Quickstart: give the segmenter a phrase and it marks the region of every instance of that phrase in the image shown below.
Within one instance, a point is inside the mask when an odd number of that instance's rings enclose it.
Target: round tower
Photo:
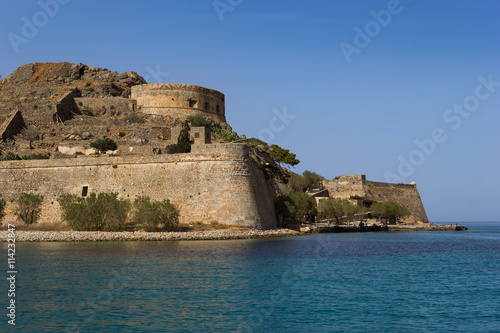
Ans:
[[[225,112],[225,98],[224,94],[218,91],[195,85],[155,83],[153,84],[144,84],[131,87],[131,98],[137,101],[138,111],[149,114],[166,115],[183,120],[192,115],[200,115],[221,123],[226,123]]]

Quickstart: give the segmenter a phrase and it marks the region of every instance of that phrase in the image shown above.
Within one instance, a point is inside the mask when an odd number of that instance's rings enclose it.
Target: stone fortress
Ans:
[[[277,227],[278,223],[273,201],[279,191],[279,186],[265,169],[274,163],[267,155],[243,142],[226,143],[203,127],[191,129],[190,137],[193,144],[190,154],[162,154],[161,150],[165,145],[177,141],[179,126],[189,115],[200,115],[219,123],[227,130],[224,93],[195,85],[177,84],[148,84],[134,72],[120,74],[79,64],[36,64],[23,65],[0,83],[0,116],[1,154],[12,150],[21,153],[50,151],[51,158],[46,160],[14,161],[0,161],[0,193],[8,202],[4,222],[14,222],[15,199],[24,191],[44,195],[41,223],[59,221],[61,211],[56,198],[65,193],[86,197],[92,193],[117,192],[121,198],[133,199],[144,194],[154,200],[169,199],[180,209],[180,223],[200,222],[205,223],[218,222],[223,224],[264,229]],[[409,207],[415,221],[429,222],[415,184],[391,184],[366,181],[365,176],[357,175],[324,181],[324,189],[318,192],[330,197],[360,197],[360,206],[389,199]],[[119,151],[96,157],[84,137],[111,137],[119,143]],[[28,141],[22,135],[27,128],[36,130],[39,136]],[[145,117],[145,123],[130,123],[131,115]]]

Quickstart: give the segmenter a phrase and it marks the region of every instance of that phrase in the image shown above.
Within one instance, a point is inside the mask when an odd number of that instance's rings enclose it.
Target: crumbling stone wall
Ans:
[[[53,122],[63,122],[69,119],[73,118],[74,114],[80,114],[80,110],[75,102],[75,97],[80,97],[81,93],[79,89],[74,89],[59,99],[54,107]]]
[[[13,214],[14,202],[21,192],[39,193],[45,196],[41,222],[52,222],[60,220],[60,208],[56,198],[60,195],[66,193],[82,195],[83,186],[87,186],[88,193],[111,192],[119,192],[119,197],[133,200],[136,196],[145,195],[149,196],[154,200],[170,199],[180,210],[180,222],[185,223],[200,221],[206,223],[217,221],[224,224],[251,227],[268,228],[277,226],[272,197],[265,176],[253,160],[249,158],[249,148],[244,144],[214,144],[210,145],[194,145],[192,153],[182,154],[146,156],[96,157],[81,157],[73,159],[0,162],[0,188],[3,196],[8,202],[6,222],[12,222],[15,218]]]
[[[335,180],[324,180],[323,185],[328,191],[330,197],[337,198],[349,198],[352,196],[357,196],[362,197],[364,201],[371,202],[376,202],[393,201],[408,208],[413,216],[419,221],[429,222],[420,196],[415,184],[398,184],[378,182],[371,181],[367,181],[365,175],[347,175]]]
[[[226,123],[225,112],[225,95],[218,91],[195,85],[177,84],[144,84],[131,87],[131,99],[136,99],[139,110],[145,113],[152,114],[167,115],[184,120],[190,115],[201,115],[221,123]]]
[[[106,114],[113,115],[117,112],[122,113],[129,112],[133,112],[137,110],[136,105],[136,101],[126,98],[115,97],[101,98],[75,97],[75,102],[80,111],[84,113],[88,111],[92,112],[95,115],[102,114]]]
[[[22,131],[22,129],[26,128],[26,125],[20,111],[17,111],[4,121],[4,123],[0,127],[0,137],[3,141],[9,138],[12,138],[16,135]]]

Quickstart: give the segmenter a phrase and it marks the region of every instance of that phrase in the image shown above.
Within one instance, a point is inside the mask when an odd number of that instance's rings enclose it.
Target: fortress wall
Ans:
[[[119,197],[133,200],[138,195],[148,195],[154,200],[170,199],[180,210],[180,222],[185,223],[200,221],[206,223],[217,221],[224,224],[254,227],[275,227],[276,223],[271,199],[266,195],[267,183],[263,174],[248,157],[248,147],[244,145],[213,144],[201,147],[193,146],[193,153],[149,156],[105,157],[83,157],[75,159],[0,162],[0,192],[8,202],[6,222],[12,222],[15,218],[13,214],[14,202],[21,192],[39,193],[45,196],[41,222],[52,222],[60,220],[60,209],[56,199],[60,195],[66,193],[81,195],[83,186],[88,186],[88,193],[111,192],[119,192]]]
[[[185,119],[188,115],[201,115],[219,122],[226,123],[225,114],[225,95],[218,91],[195,85],[177,84],[144,84],[131,87],[131,99],[137,100],[137,105],[142,112],[150,114],[168,115],[175,118]]]
[[[323,185],[328,191],[330,196],[334,198],[347,198],[358,195],[358,196],[363,197],[365,196],[363,185],[363,181],[366,179],[365,175],[344,175],[335,180],[324,180]]]
[[[413,216],[418,220],[424,222],[429,222],[418,191],[415,184],[398,184],[378,182],[371,181],[367,181],[365,175],[348,175],[341,176],[336,180],[324,180],[323,185],[329,192],[329,196],[335,198],[347,198],[357,195],[371,201],[378,202],[393,201],[408,208]]]
[[[398,184],[374,182],[370,181],[365,181],[364,186],[367,199],[378,202],[389,201],[393,201],[408,208],[413,216],[419,221],[428,222],[428,219],[416,185],[412,184]]]
[[[112,110],[123,112],[133,112],[137,110],[136,101],[126,98],[115,97],[103,98],[95,98],[79,97],[75,98],[75,102],[78,107],[81,111],[87,110],[91,111],[96,114]],[[113,106],[113,108],[110,107]]]

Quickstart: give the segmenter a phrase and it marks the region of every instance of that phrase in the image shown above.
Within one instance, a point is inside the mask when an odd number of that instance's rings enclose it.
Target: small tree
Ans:
[[[281,223],[279,220],[279,225],[281,226],[285,226],[284,224],[286,219],[292,218],[295,214],[295,207],[291,198],[289,195],[280,195],[274,199],[274,204],[276,212],[278,216],[278,221],[280,215],[282,218]]]
[[[376,217],[387,219],[391,223],[395,223],[398,218],[402,218],[410,215],[410,211],[404,206],[400,205],[393,201],[386,201],[381,203],[373,203],[370,209],[371,214]]]
[[[324,218],[330,219],[331,218],[335,218],[336,224],[340,224],[340,221],[344,214],[344,207],[342,199],[336,198],[330,198],[319,201],[319,211],[319,217]]]
[[[90,146],[98,150],[102,153],[104,153],[107,151],[113,151],[117,149],[117,145],[115,141],[109,138],[106,138],[102,139],[98,139],[92,142],[91,142]]]
[[[305,216],[315,216],[317,213],[316,203],[314,199],[305,193],[292,191],[289,195],[281,195],[275,198],[274,203],[277,214],[283,218],[280,224],[283,224],[284,220],[288,218],[295,220],[299,220]]]
[[[135,211],[134,215],[133,222],[142,226],[145,231],[174,231],[177,229],[179,221],[179,214],[178,210],[168,199],[163,201],[151,202],[149,197],[145,196],[142,196],[135,199],[134,204]]]
[[[265,147],[265,150],[268,151],[275,161],[279,164],[284,164],[292,166],[294,166],[300,163],[300,160],[296,159],[296,154],[292,153],[290,153],[289,149],[285,149],[275,144],[274,144],[269,147]]]
[[[191,150],[191,142],[189,136],[189,132],[190,128],[188,122],[187,124],[187,120],[183,125],[183,127],[178,138],[178,142],[175,144],[168,145],[165,150],[167,154],[184,153],[189,153]]]
[[[311,190],[312,189],[319,189],[321,186],[322,181],[326,178],[314,172],[307,170],[305,170],[302,175],[305,180],[307,184],[307,188]]]
[[[99,193],[98,195],[92,194],[88,197],[84,199],[73,195],[66,194],[59,197],[58,201],[61,206],[62,212],[62,219],[67,222],[70,227],[75,230],[88,231],[117,231],[124,227],[130,207],[129,200],[117,199],[118,193]]]
[[[1,199],[1,194],[0,196],[0,221],[5,215],[6,200],[2,198]]]
[[[24,223],[29,224],[35,224],[38,222],[41,212],[41,205],[43,201],[43,197],[44,196],[40,195],[22,192],[17,201],[17,207],[15,211],[15,215],[17,215]]]
[[[291,172],[288,179],[287,185],[288,187],[291,191],[304,192],[306,191],[308,187],[308,183],[306,179],[302,176],[298,174]]]

